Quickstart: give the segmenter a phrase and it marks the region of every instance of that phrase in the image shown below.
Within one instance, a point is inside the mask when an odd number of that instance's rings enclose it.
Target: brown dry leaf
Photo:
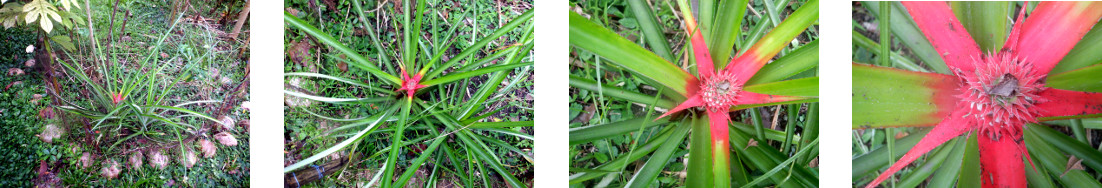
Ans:
[[[394,8],[392,9],[395,10],[396,14],[400,14],[402,13],[401,11],[405,9],[402,9],[403,4],[402,3],[400,0],[390,0],[393,4]]]
[[[195,153],[192,149],[187,149],[186,153],[183,154],[185,155],[181,155],[179,160],[186,168],[190,168],[194,166],[198,161],[197,155]]]
[[[163,52],[159,55],[163,58],[167,58],[166,59],[170,56],[166,53]]]
[[[329,11],[333,11],[334,12],[338,11],[337,8],[337,4],[332,0],[323,0],[322,2],[326,5]]]
[[[221,77],[220,80],[221,84],[225,86],[225,85],[229,85],[233,83],[233,80],[227,77]]]
[[[216,68],[212,68],[214,69],[210,69],[210,73],[211,77],[221,77],[220,70]]]
[[[16,85],[20,85],[24,82],[20,81],[14,81],[16,82],[9,83],[5,88],[5,90],[7,90],[11,88],[12,86]]]
[[[44,96],[41,94],[34,94],[33,93],[32,98],[31,102],[34,104],[38,104],[36,103],[41,100]],[[48,106],[47,108],[49,108]]]
[[[139,152],[135,152],[130,156],[129,161],[131,165],[132,169],[139,169],[143,164],[143,153]]]
[[[287,53],[289,58],[296,64],[304,64],[310,60],[306,58],[310,55],[309,50],[314,47],[309,41],[303,39],[299,41],[292,41]]]
[[[25,74],[25,73],[22,69],[16,68],[10,68],[8,71],[8,75],[11,76],[17,76]]]
[[[217,148],[213,143],[208,140],[202,138],[199,142],[201,149],[202,152],[204,157],[207,158],[213,157],[217,152]]]
[[[92,160],[89,152],[84,152],[80,158],[79,157],[79,161],[82,167],[84,168],[88,168],[92,166]]]
[[[285,95],[285,105],[293,108],[296,107],[307,107],[312,105],[312,100],[310,100],[303,98],[289,95]],[[290,80],[288,84],[285,84],[284,88],[288,88],[291,90],[296,90],[300,92],[309,94],[311,91],[304,89],[304,85],[311,84],[299,77],[295,77]]]
[[[348,71],[348,67],[347,63],[343,62],[339,62],[337,65],[338,69],[342,71],[340,72],[346,72]]]
[[[39,136],[44,142],[48,143],[52,143],[52,140],[60,137],[63,132],[61,129],[56,126],[52,124],[48,124],[43,131]]]
[[[236,123],[233,119],[227,116],[221,116],[219,119],[219,121],[223,130],[233,130]]]
[[[122,170],[118,168],[119,164],[116,162],[112,160],[113,161],[103,162],[103,166],[100,171],[100,175],[108,179],[112,179],[116,178],[121,171]]]
[[[362,28],[361,28],[358,27],[353,29],[353,36],[360,37],[367,36],[368,34],[367,30]]]
[[[240,125],[245,128],[246,131],[250,129],[249,128],[251,124],[249,120],[248,119],[244,119],[239,122],[239,126]]]
[[[303,16],[301,15],[301,11],[297,10],[298,9],[289,8],[285,8],[285,12],[286,11],[292,15],[299,17]]]
[[[902,139],[902,138],[907,136],[910,134],[906,132],[901,132],[903,131],[896,133],[895,138],[896,139]]]
[[[27,67],[32,67],[36,64],[36,60],[34,59],[29,59],[23,63]]]
[[[572,123],[589,123],[589,122],[595,114],[596,106],[595,104],[590,104],[585,107],[583,112],[574,118],[571,122]]]
[[[47,164],[45,160],[40,160],[40,164],[38,169],[37,170],[38,175],[44,175],[49,173]]]
[[[39,111],[39,117],[45,119],[52,119],[56,116],[55,112],[52,107],[45,107]]]
[[[39,166],[37,171],[39,175],[33,180],[36,187],[47,188],[62,187],[60,178],[55,175],[57,174],[52,173],[49,168],[45,160],[40,160]]]
[[[1072,170],[1085,170],[1085,169],[1082,165],[1082,159],[1080,159],[1072,155],[1069,155],[1069,158],[1067,162],[1065,171],[1059,176],[1062,177]]]
[[[816,158],[812,158],[814,159],[810,161],[808,165],[809,168],[814,168],[818,167],[819,159],[817,156]]]
[[[164,155],[159,151],[152,151],[149,155],[149,161],[150,161],[149,165],[156,168],[164,170],[163,169],[167,166],[169,162],[168,157]]]
[[[745,146],[744,150],[749,148],[750,147],[754,147],[758,146],[758,141],[754,140],[756,139],[750,138],[748,142],[746,148]]]
[[[219,141],[222,144],[226,146],[235,146],[238,144],[237,140],[233,135],[226,132],[222,132],[215,135],[214,134],[215,139]]]

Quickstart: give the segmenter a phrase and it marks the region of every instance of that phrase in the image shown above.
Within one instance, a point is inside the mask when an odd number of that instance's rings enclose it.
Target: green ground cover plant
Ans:
[[[0,30],[0,35],[9,42],[0,43],[0,69],[5,71],[0,78],[0,83],[3,87],[0,93],[0,128],[5,134],[0,135],[0,151],[4,151],[0,160],[0,177],[7,177],[0,180],[0,186],[7,187],[28,187],[33,186],[32,180],[36,175],[34,169],[38,163],[41,150],[35,150],[44,144],[35,137],[38,132],[38,125],[45,124],[44,119],[38,116],[39,110],[48,106],[47,102],[30,100],[44,93],[43,81],[30,74],[18,75],[7,73],[14,68],[21,70],[25,67],[23,63],[30,59],[34,55],[25,52],[26,45],[35,43],[34,29],[20,28],[14,29]]]
[[[675,187],[720,187],[741,186],[814,187],[818,186],[817,151],[818,39],[817,35],[818,1],[705,1],[691,2],[683,1],[574,1],[570,10],[571,76],[570,182],[572,186]]]
[[[35,46],[36,50],[27,49],[17,68],[27,73],[22,77],[28,84],[24,92],[13,92],[12,101],[28,101],[27,108],[34,108],[33,118],[22,118],[26,123],[4,125],[29,129],[37,139],[23,141],[37,144],[22,144],[34,151],[33,164],[3,170],[31,174],[33,179],[23,180],[17,185],[96,187],[142,186],[151,187],[169,186],[192,187],[227,186],[240,187],[249,185],[248,112],[241,104],[249,99],[247,91],[247,41],[234,39],[230,32],[233,25],[218,21],[221,16],[241,12],[243,4],[200,2],[174,9],[164,2],[69,1],[7,1],[3,6],[34,5],[39,9],[59,11],[63,18],[37,19],[65,27],[47,28],[46,23],[35,24],[36,31],[28,33],[36,42],[4,41],[19,46]]]
[[[530,187],[533,179],[532,79],[534,16],[532,1],[386,1],[304,1],[288,0],[284,18],[287,26],[285,68],[285,186],[327,187],[338,186],[395,186]]]

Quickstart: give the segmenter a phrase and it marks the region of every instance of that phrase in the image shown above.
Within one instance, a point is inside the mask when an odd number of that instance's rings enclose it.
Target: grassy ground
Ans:
[[[657,118],[657,114],[648,116],[648,109],[640,104],[617,98],[593,91],[570,87],[570,128],[578,128],[624,121],[640,118]],[[570,149],[571,175],[603,165],[609,165],[611,161],[628,156],[636,145],[650,142],[668,126],[660,126],[647,127],[641,131],[574,145]],[[627,1],[605,0],[570,0],[571,10],[582,15],[627,39],[645,48],[649,48],[638,20]],[[642,78],[633,75],[628,71],[591,52],[571,46],[570,75],[597,81],[601,83],[648,95],[659,95],[655,88],[646,84]],[[665,36],[675,59],[673,63],[695,74],[695,67],[686,68],[689,54],[683,21],[676,1],[648,1]],[[798,117],[789,117],[781,106],[771,106],[742,110],[731,115],[731,121],[738,122],[784,132],[786,123],[796,120],[795,132],[799,133],[807,122],[807,104],[800,108]],[[663,187],[685,187],[690,143],[687,138],[673,153],[669,164],[665,165],[652,186]],[[641,171],[648,158],[640,158],[625,165],[620,172],[609,173],[601,178],[571,184],[572,187],[609,186],[614,187],[627,185],[635,173]],[[758,25],[767,19],[765,12],[766,8],[762,1],[750,1],[747,14],[744,18],[739,38],[743,41],[751,37],[753,26]],[[818,29],[816,24],[795,38],[802,45],[818,38]],[[790,77],[797,78],[816,76],[816,68]],[[751,112],[760,113],[763,118],[757,122],[752,121]],[[781,142],[763,142],[759,144],[769,144],[781,149]],[[788,15],[794,12],[793,8],[786,8],[781,15]],[[738,40],[734,49],[741,50],[745,48]],[[782,50],[788,53],[796,48],[790,46]],[[802,3],[802,1],[793,1],[788,4]],[[757,169],[754,173],[767,170]],[[689,126],[673,124],[669,126]]]
[[[383,49],[375,48],[362,23],[358,21],[351,1],[338,1],[290,0],[285,2],[288,11],[335,38],[372,61],[376,61],[381,69],[392,74],[397,73],[401,42],[400,8],[390,3],[379,7],[374,1],[365,1],[366,17],[371,20]],[[421,48],[437,49],[438,41],[455,40],[454,46],[445,51],[442,61],[446,61],[473,43],[531,7],[531,1],[505,2],[482,0],[470,2],[445,0],[428,2],[429,7],[443,7],[428,12],[423,22],[422,41],[434,41]],[[287,96],[285,103],[285,166],[320,152],[348,138],[351,134],[332,130],[344,124],[319,118],[310,113],[316,113],[337,118],[359,118],[378,113],[393,104],[383,102],[353,105],[325,103]],[[501,84],[501,89],[485,102],[487,110],[502,109],[484,120],[485,122],[532,121],[532,68],[528,67],[511,70],[503,83],[487,83],[488,74],[436,88],[419,98],[445,105],[460,105],[472,97],[483,84]],[[308,36],[300,30],[288,30],[284,40],[287,53],[284,66],[285,72],[311,72],[362,81],[372,86],[393,90],[390,86],[378,80],[366,71],[348,65],[340,53]],[[302,185],[308,187],[361,186],[370,181],[384,161],[391,142],[389,133],[372,133],[351,148],[336,153],[314,164],[318,165],[354,155],[352,162],[337,173],[325,177],[320,181]],[[333,97],[376,97],[368,89],[331,80],[287,77],[285,87],[289,90],[303,91],[315,95]],[[507,149],[490,145],[489,149],[498,155],[513,175],[525,182],[532,180],[533,166],[531,162]],[[421,167],[409,185],[424,183],[435,177],[437,185],[453,185],[458,183],[455,173],[466,173],[471,176],[470,172],[455,172],[453,168],[438,174],[433,168]],[[461,64],[480,59],[519,40],[522,35],[520,31],[514,31],[487,45],[483,50]],[[506,135],[483,133],[529,152],[533,141]],[[397,164],[400,173],[419,155],[412,152],[401,156]],[[406,130],[406,139],[414,139],[429,134],[426,130]],[[467,10],[473,10],[462,21],[454,25],[450,22]],[[445,39],[445,33],[454,28],[457,36]],[[500,181],[476,182],[496,186],[504,186]],[[530,126],[513,130],[533,134]],[[458,158],[471,159],[466,152],[458,152]],[[493,61],[504,60],[494,57]]]
[[[200,158],[195,166],[187,168],[174,160],[180,151],[166,148],[166,152],[173,161],[164,171],[145,165],[137,169],[124,167],[118,178],[107,179],[100,176],[100,161],[114,160],[128,167],[127,157],[119,154],[100,155],[110,143],[84,143],[86,133],[79,130],[89,120],[60,110],[53,110],[58,119],[39,118],[39,110],[52,108],[50,97],[34,103],[34,94],[45,95],[44,69],[24,66],[22,62],[32,56],[21,52],[26,45],[32,44],[37,32],[2,31],[23,34],[32,40],[6,40],[1,51],[6,54],[17,52],[12,60],[4,59],[0,65],[6,70],[11,67],[20,67],[28,73],[17,77],[5,76],[0,82],[23,81],[23,85],[3,92],[0,96],[5,97],[3,105],[3,129],[15,133],[0,140],[5,148],[11,143],[24,146],[13,151],[0,171],[12,174],[14,178],[4,178],[0,185],[30,186],[41,161],[61,185],[80,187],[160,187],[164,186],[197,187],[224,186],[246,188],[249,184],[249,146],[248,111],[239,104],[249,100],[247,84],[241,88],[242,92],[233,92],[245,79],[249,53],[247,48],[248,28],[237,40],[226,38],[222,34],[231,32],[236,14],[244,4],[239,3],[193,2],[192,7],[165,41],[160,55],[180,56],[177,61],[157,63],[171,63],[159,77],[168,80],[176,80],[178,75],[182,77],[166,98],[166,104],[174,105],[185,101],[216,100],[221,102],[187,107],[192,110],[213,116],[225,115],[240,122],[232,133],[238,140],[238,146],[220,146],[213,158]],[[136,1],[119,3],[114,32],[110,33],[115,40],[110,50],[123,65],[135,66],[134,62],[148,54],[156,39],[168,29],[177,17],[170,1]],[[52,48],[57,56],[90,69],[93,65],[89,60],[93,55],[88,37],[92,32],[88,27],[79,25],[69,29],[55,28],[53,34],[73,37],[77,50],[59,52],[62,46],[55,44]],[[91,16],[96,28],[94,32],[101,44],[107,43],[113,0],[91,0]],[[90,97],[88,92],[81,89],[83,83],[56,66],[56,74],[61,89],[60,96],[71,100]],[[169,143],[135,138],[118,144],[121,151],[135,151],[158,147],[176,148],[177,142]],[[40,133],[48,123],[60,125],[67,132],[50,144],[32,136]],[[96,164],[89,168],[81,168],[77,161],[83,152],[93,153]],[[210,121],[186,120],[188,124],[213,126]],[[131,12],[123,32],[121,23],[127,10]],[[224,104],[231,107],[223,114],[217,109]],[[185,142],[184,146],[199,148],[195,142]],[[231,14],[228,22],[222,22],[223,14]],[[201,137],[209,137],[212,133],[200,131]],[[77,9],[83,17],[85,9]],[[34,28],[27,26],[17,26],[17,28]],[[218,58],[200,58],[205,55]]]

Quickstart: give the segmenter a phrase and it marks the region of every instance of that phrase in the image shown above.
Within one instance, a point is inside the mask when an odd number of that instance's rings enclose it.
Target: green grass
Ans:
[[[318,115],[342,119],[357,119],[379,114],[398,104],[382,91],[395,91],[391,84],[369,72],[354,66],[345,55],[314,39],[295,27],[289,27],[284,43],[289,55],[301,49],[305,53],[285,56],[284,72],[311,72],[363,82],[367,87],[356,86],[330,79],[320,79],[305,77],[286,77],[285,89],[311,95],[338,98],[385,98],[381,100],[364,103],[337,104],[308,100],[287,95],[285,104],[309,101],[309,105],[285,105],[285,166],[300,161],[340,143],[359,131],[363,126],[334,130],[352,122],[322,119]],[[418,47],[418,66],[423,66],[447,43],[453,43],[443,53],[442,59],[431,68],[445,70],[441,76],[468,70],[463,66],[484,59],[501,64],[506,58],[491,56],[522,39],[525,30],[518,28],[493,41],[456,65],[442,68],[443,62],[451,58],[527,10],[507,3],[500,7],[494,1],[428,1],[426,7],[429,13],[424,16],[420,31],[421,43]],[[381,48],[377,48],[368,30],[364,29],[352,1],[337,1],[334,13],[325,2],[311,8],[308,1],[288,0],[285,5],[298,12],[295,16],[329,35],[368,60],[384,72],[397,76],[404,54],[402,10],[390,3],[380,7],[374,1],[367,1],[363,8]],[[486,110],[478,111],[472,116],[478,122],[517,122],[533,120],[532,96],[532,66],[506,70],[503,83],[490,83],[491,74],[480,75],[425,89],[416,98],[436,110],[449,111],[460,110],[481,88],[491,84],[497,84],[499,89],[491,94],[483,104],[487,104]],[[428,160],[435,161],[421,166],[406,185],[461,185],[470,187],[493,186],[505,186],[496,175],[488,175],[489,181],[473,177],[477,168],[485,168],[480,174],[495,174],[493,170],[478,161],[478,157],[459,143],[459,138],[452,134]],[[347,167],[303,187],[327,187],[362,186],[369,183],[386,161],[397,125],[389,123],[333,155],[353,159]],[[532,179],[534,164],[516,153],[523,150],[531,156],[532,140],[486,130],[476,130],[474,135],[482,136],[489,152],[497,156],[510,174],[529,184]],[[410,125],[406,125],[402,135],[406,143],[414,142],[410,148],[428,146],[438,130],[453,131],[419,107],[409,113]],[[422,154],[403,149],[402,154],[397,155],[395,178],[408,170]],[[532,127],[514,127],[507,130],[533,135]],[[334,158],[327,157],[312,164],[320,165],[329,162]],[[532,62],[532,58],[526,55],[519,62]],[[531,1],[521,1],[519,5],[531,5]],[[295,45],[301,42],[307,43],[300,48]],[[456,22],[458,16],[463,16],[463,20]],[[503,147],[499,144],[509,145],[513,148]],[[452,162],[446,158],[460,159]]]

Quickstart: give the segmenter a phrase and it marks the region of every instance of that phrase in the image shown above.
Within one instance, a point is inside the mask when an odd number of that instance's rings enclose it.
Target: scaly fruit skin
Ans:
[[[736,77],[726,71],[720,71],[719,73],[709,78],[705,78],[703,82],[701,82],[700,87],[702,90],[700,92],[704,101],[705,105],[709,111],[724,111],[730,108],[730,104],[736,104],[736,100],[738,93],[742,90],[742,85],[737,82]]]
[[[969,111],[967,115],[976,120],[976,126],[982,135],[990,137],[994,140],[998,140],[1003,135],[1008,135],[1012,137],[1020,137],[1022,133],[1022,127],[1027,123],[1035,123],[1039,112],[1033,105],[1043,99],[1037,94],[1045,89],[1043,81],[1044,74],[1034,70],[1032,64],[1007,54],[997,54],[984,57],[973,65],[975,71],[957,71],[965,85],[960,88],[962,94],[958,95],[960,101],[967,103]]]

